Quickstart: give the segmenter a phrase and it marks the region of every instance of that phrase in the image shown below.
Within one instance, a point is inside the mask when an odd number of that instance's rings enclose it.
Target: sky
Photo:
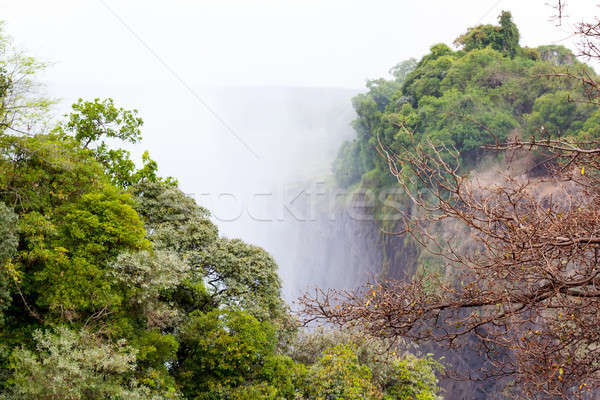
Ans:
[[[0,18],[6,21],[6,31],[15,37],[17,44],[38,58],[55,63],[44,78],[54,84],[118,85],[122,84],[183,81],[190,85],[252,85],[362,88],[367,79],[385,76],[390,67],[403,60],[425,54],[431,45],[440,42],[450,43],[469,26],[495,22],[500,10],[511,10],[522,34],[521,44],[531,46],[553,42],[572,46],[569,26],[557,27],[548,19],[553,12],[545,0],[387,0],[177,0],[163,1],[141,0],[0,0]],[[597,11],[593,0],[570,0],[567,11],[573,21]]]

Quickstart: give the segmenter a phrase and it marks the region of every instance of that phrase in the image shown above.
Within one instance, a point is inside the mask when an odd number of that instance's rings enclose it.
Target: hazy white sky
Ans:
[[[494,22],[501,9],[511,10],[522,33],[522,44],[532,46],[557,41],[569,36],[569,27],[557,28],[547,19],[553,12],[545,3],[549,0],[386,0],[357,1],[353,0],[183,0],[158,1],[146,0],[0,0],[0,18],[7,22],[6,28],[19,44],[36,56],[57,63],[47,72],[47,80],[52,83],[119,84],[174,80],[171,75],[122,23],[120,19],[171,68],[188,84],[233,85],[273,85],[363,87],[365,79],[384,76],[395,63],[413,56],[420,57],[433,43],[450,42],[470,25]],[[596,12],[594,0],[571,0],[569,13],[573,19]],[[573,40],[566,39],[562,44],[571,45]]]

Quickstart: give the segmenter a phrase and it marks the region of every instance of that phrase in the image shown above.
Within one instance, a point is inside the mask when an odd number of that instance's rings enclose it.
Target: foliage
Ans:
[[[73,132],[75,140],[83,144],[83,148],[87,148],[91,143],[98,142],[101,138],[100,146],[106,145],[103,139],[115,138],[126,142],[135,143],[141,139],[140,127],[143,123],[142,119],[137,116],[137,110],[131,111],[115,107],[112,99],[107,99],[103,101],[96,99],[92,102],[86,101],[79,99],[77,103],[73,104],[72,108],[74,112],[69,115],[69,119],[64,125],[64,129],[69,132]]]
[[[386,389],[386,399],[411,400],[435,400],[440,398],[436,394],[438,381],[435,372],[441,369],[441,365],[429,356],[422,358],[417,358],[411,355],[407,355],[404,359],[396,360],[394,365],[392,381]]]
[[[378,79],[367,84],[368,92],[357,95],[352,101],[358,118],[353,122],[357,138],[343,144],[333,165],[333,169],[338,185],[345,188],[358,183],[369,189],[382,190],[395,184],[388,171],[388,166],[377,150],[380,144],[395,152],[410,152],[416,146],[431,143],[457,149],[460,154],[459,163],[466,170],[471,169],[490,153],[481,150],[481,146],[503,141],[512,133],[525,136],[571,135],[579,131],[595,110],[585,103],[585,90],[578,82],[568,79],[549,79],[552,74],[570,73],[578,70],[593,74],[589,68],[578,62],[570,51],[560,46],[542,46],[536,49],[523,49],[518,46],[519,34],[509,12],[503,12],[499,17],[499,26],[485,25],[472,28],[455,42],[463,48],[456,52],[444,44],[437,44],[417,63],[409,60],[392,69],[393,80]]]
[[[338,151],[338,155],[335,160],[332,167],[335,175],[336,182],[343,187],[347,187],[361,179],[361,169],[357,162],[357,160],[360,155],[360,147],[359,142],[355,140],[356,141],[348,141],[344,142]]]
[[[8,205],[12,206],[17,214],[36,211],[43,213],[61,205],[75,200],[83,193],[98,190],[108,181],[102,170],[102,166],[91,158],[88,152],[84,150],[75,142],[66,138],[62,138],[54,134],[30,136],[0,136],[0,178],[1,198]]]
[[[196,261],[203,268],[211,294],[219,303],[234,306],[238,306],[250,313],[261,320],[274,319],[285,310],[280,294],[281,284],[276,271],[277,265],[271,256],[259,247],[248,245],[239,240],[219,239]]]
[[[165,250],[157,250],[153,251],[145,250],[135,252],[121,252],[111,265],[112,275],[116,281],[122,283],[125,289],[131,291],[128,296],[132,301],[142,304],[160,296],[162,292],[176,287],[186,280],[190,274],[190,267],[175,253]]]
[[[14,372],[10,379],[11,389],[0,398],[25,400],[30,399],[105,399],[123,400],[136,399],[150,399],[154,400],[174,398],[167,393],[157,393],[135,381],[133,376],[136,360],[136,351],[123,341],[115,344],[107,343],[86,331],[75,332],[65,328],[59,328],[55,333],[36,331],[33,336],[36,346],[34,351],[21,347],[14,350],[11,359],[11,368]]]
[[[18,253],[18,266],[28,277],[23,283],[23,289],[36,297],[35,305],[43,309],[48,309],[69,320],[76,318],[82,313],[96,311],[104,307],[118,304],[121,300],[112,287],[110,280],[106,279],[107,263],[123,251],[143,249],[150,245],[144,240],[144,230],[141,222],[131,205],[131,201],[128,195],[118,193],[111,188],[104,191],[85,194],[76,202],[59,207],[52,216],[44,216],[38,213],[26,213],[20,221],[20,229],[26,249]]]
[[[260,393],[260,398],[276,398],[271,396],[293,398],[293,377],[294,364],[289,360],[275,354],[275,328],[268,322],[261,322],[246,312],[225,309],[202,313],[196,312],[191,315],[191,319],[182,329],[182,335],[177,372],[185,395],[195,399],[232,398],[250,398],[250,393]],[[262,382],[263,386],[255,387]]]
[[[436,372],[442,371],[443,367],[429,356],[418,358],[404,350],[407,346],[398,341],[394,342],[369,336],[365,336],[363,332],[355,328],[349,328],[341,330],[326,330],[320,328],[310,332],[302,332],[294,343],[291,355],[294,360],[300,363],[314,366],[324,353],[339,345],[346,346],[356,357],[359,364],[367,369],[371,374],[371,382],[382,395],[384,399],[438,399],[438,392]]]
[[[535,134],[534,130],[539,129],[544,136],[556,137],[565,136],[574,136],[581,130],[585,124],[590,125],[586,120],[592,118],[594,107],[590,105],[586,106],[578,106],[575,102],[571,101],[571,93],[564,90],[551,93],[547,93],[539,97],[535,100],[531,114],[529,114],[527,122],[530,128],[531,134]]]
[[[11,259],[16,250],[18,242],[16,231],[17,216],[4,203],[0,203],[0,265],[2,265]]]
[[[193,199],[186,195],[174,185],[166,185],[159,182],[143,181],[131,187],[130,191],[136,200],[136,210],[145,222],[145,226],[149,238],[157,249],[168,249],[176,252],[186,259],[190,253],[206,250],[209,245],[217,240],[218,234],[216,226],[210,220],[208,210],[197,205]]]
[[[326,349],[324,353],[311,368],[308,375],[308,384],[307,397],[316,400],[323,400],[331,398],[343,400],[378,399],[383,397],[372,382],[370,370],[365,366],[360,364],[353,348],[346,345],[338,345],[338,346]]]
[[[126,188],[142,180],[156,181],[163,180],[157,174],[158,164],[151,159],[147,151],[142,156],[143,167],[138,170],[130,157],[130,152],[122,148],[114,149],[110,148],[107,141],[112,142],[119,140],[126,143],[136,143],[141,140],[141,128],[143,121],[137,114],[137,110],[128,110],[114,106],[113,100],[109,98],[104,100],[84,101],[80,99],[72,106],[73,112],[68,115],[68,120],[57,127],[56,131],[63,135],[70,134],[85,149],[91,148],[92,154],[103,166],[115,185]],[[165,178],[164,183],[175,183],[173,178]]]
[[[467,33],[456,39],[455,44],[462,46],[465,51],[470,51],[476,49],[481,49],[489,47],[513,58],[519,49],[519,32],[516,26],[512,20],[511,12],[503,11],[498,18],[499,22],[499,26],[487,25],[482,25],[469,29]]]

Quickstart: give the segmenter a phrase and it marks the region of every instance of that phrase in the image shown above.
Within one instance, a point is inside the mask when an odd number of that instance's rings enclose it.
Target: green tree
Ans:
[[[136,201],[136,210],[143,220],[148,234],[148,239],[152,241],[156,249],[168,249],[176,252],[180,255],[187,258],[190,254],[206,250],[218,237],[218,229],[209,219],[210,215],[209,211],[202,207],[197,205],[195,201],[174,185],[144,180],[131,187],[129,191]]]
[[[425,357],[419,358],[407,354],[403,359],[397,359],[393,364],[393,372],[391,380],[386,387],[385,396],[386,399],[408,400],[436,400],[441,398],[438,394],[439,390],[436,372],[442,370],[442,366],[429,355]]]
[[[338,346],[326,349],[324,353],[308,371],[306,396],[311,399],[320,400],[326,400],[331,399],[344,400],[381,399],[382,395],[373,383],[371,379],[371,372],[368,367],[359,363],[353,347],[346,345],[338,345]]]
[[[565,90],[558,91],[544,94],[536,99],[532,111],[527,120],[528,126],[528,134],[535,136],[553,137],[568,136],[572,136],[578,133],[583,128],[586,118],[591,115],[593,110],[591,106],[582,104],[577,104],[574,100],[573,94]]]
[[[498,18],[499,22],[499,26],[487,25],[481,25],[469,29],[467,33],[456,39],[455,44],[461,46],[466,51],[470,51],[476,49],[482,49],[488,46],[512,58],[516,55],[520,48],[519,43],[520,35],[518,29],[512,20],[511,12],[503,11]]]
[[[28,248],[18,254],[19,268],[31,278],[24,280],[24,290],[33,295],[37,306],[59,314],[62,319],[71,320],[103,308],[119,304],[121,298],[114,289],[111,280],[107,279],[108,265],[120,252],[143,249],[149,247],[149,243],[144,240],[145,231],[128,195],[120,194],[113,189],[108,188],[104,191],[85,194],[76,202],[70,203],[56,209],[52,216],[45,216],[38,213],[25,214],[20,221],[21,238]]]
[[[86,150],[81,149],[78,143],[68,138],[63,138],[56,134],[30,136],[23,136],[19,137],[6,135],[0,137],[0,198],[7,204],[12,206],[17,214],[37,211],[43,214],[59,206],[77,200],[81,194],[99,190],[109,182],[103,171],[102,165],[95,161]]]
[[[274,326],[268,322],[261,322],[246,312],[224,309],[204,313],[196,312],[191,314],[189,323],[182,327],[181,341],[176,372],[184,394],[191,399],[251,399],[251,393],[259,398],[292,398],[295,376],[301,373],[287,357],[276,356],[276,334]]]
[[[11,368],[14,372],[10,379],[11,386],[0,398],[8,400],[58,400],[69,399],[92,400],[100,399],[121,400],[149,399],[155,400],[175,398],[173,393],[154,392],[149,388],[136,382],[133,375],[136,365],[136,350],[122,341],[115,344],[106,342],[86,331],[75,332],[65,328],[60,328],[54,333],[37,331],[32,335],[36,344],[35,351],[22,347],[15,349],[11,357]]]
[[[0,202],[0,265],[4,264],[10,260],[16,251],[18,243],[18,239],[16,231],[17,215],[3,203]]]
[[[125,142],[134,143],[138,142],[141,138],[141,134],[140,129],[143,123],[142,119],[137,116],[137,110],[131,111],[116,107],[112,99],[103,100],[95,99],[91,102],[79,98],[78,102],[72,105],[73,111],[69,116],[68,120],[64,125],[64,129],[68,132],[72,132],[75,139],[83,145],[83,148],[88,148],[88,146],[97,142],[101,146],[106,146],[104,140],[110,138],[115,139],[119,139]]]
[[[138,170],[130,157],[130,152],[121,148],[112,149],[107,142],[119,141],[132,144],[141,141],[141,128],[143,121],[138,115],[137,110],[129,110],[115,107],[113,100],[109,98],[104,100],[96,99],[92,101],[84,101],[80,99],[72,106],[73,112],[66,116],[68,120],[55,129],[62,134],[70,135],[85,149],[89,148],[94,156],[104,167],[114,184],[120,187],[126,188],[142,180],[156,181],[163,180],[157,175],[158,166],[156,162],[152,160],[146,151],[142,157],[143,167]],[[165,183],[176,183],[172,178],[165,178]]]
[[[326,330],[322,328],[309,331],[301,332],[294,344],[290,353],[293,360],[304,365],[315,366],[326,352],[337,346],[345,346],[351,350],[361,366],[365,366],[371,372],[371,382],[383,396],[384,399],[438,399],[439,388],[436,373],[442,371],[443,367],[429,355],[421,358],[416,357],[405,350],[407,346],[400,341],[394,342],[368,336],[354,328]]]

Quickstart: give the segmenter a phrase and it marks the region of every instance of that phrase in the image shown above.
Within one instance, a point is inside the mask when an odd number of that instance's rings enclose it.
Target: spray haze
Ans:
[[[222,235],[243,240],[265,248],[277,261],[286,299],[291,302],[306,290],[315,286],[328,287],[351,287],[366,279],[380,263],[375,246],[374,227],[359,218],[360,209],[354,213],[344,210],[344,194],[336,189],[331,179],[331,165],[342,142],[355,136],[350,123],[355,118],[350,99],[359,92],[353,89],[282,87],[194,87],[195,91],[205,99],[219,115],[252,150],[252,153],[199,104],[191,98],[181,100],[182,90],[177,86],[155,84],[151,85],[87,86],[49,88],[51,92],[63,94],[58,114],[66,113],[77,98],[114,97],[122,107],[138,109],[145,122],[143,142],[130,148],[137,160],[145,149],[159,162],[161,175],[177,177],[183,190],[209,210]]]

